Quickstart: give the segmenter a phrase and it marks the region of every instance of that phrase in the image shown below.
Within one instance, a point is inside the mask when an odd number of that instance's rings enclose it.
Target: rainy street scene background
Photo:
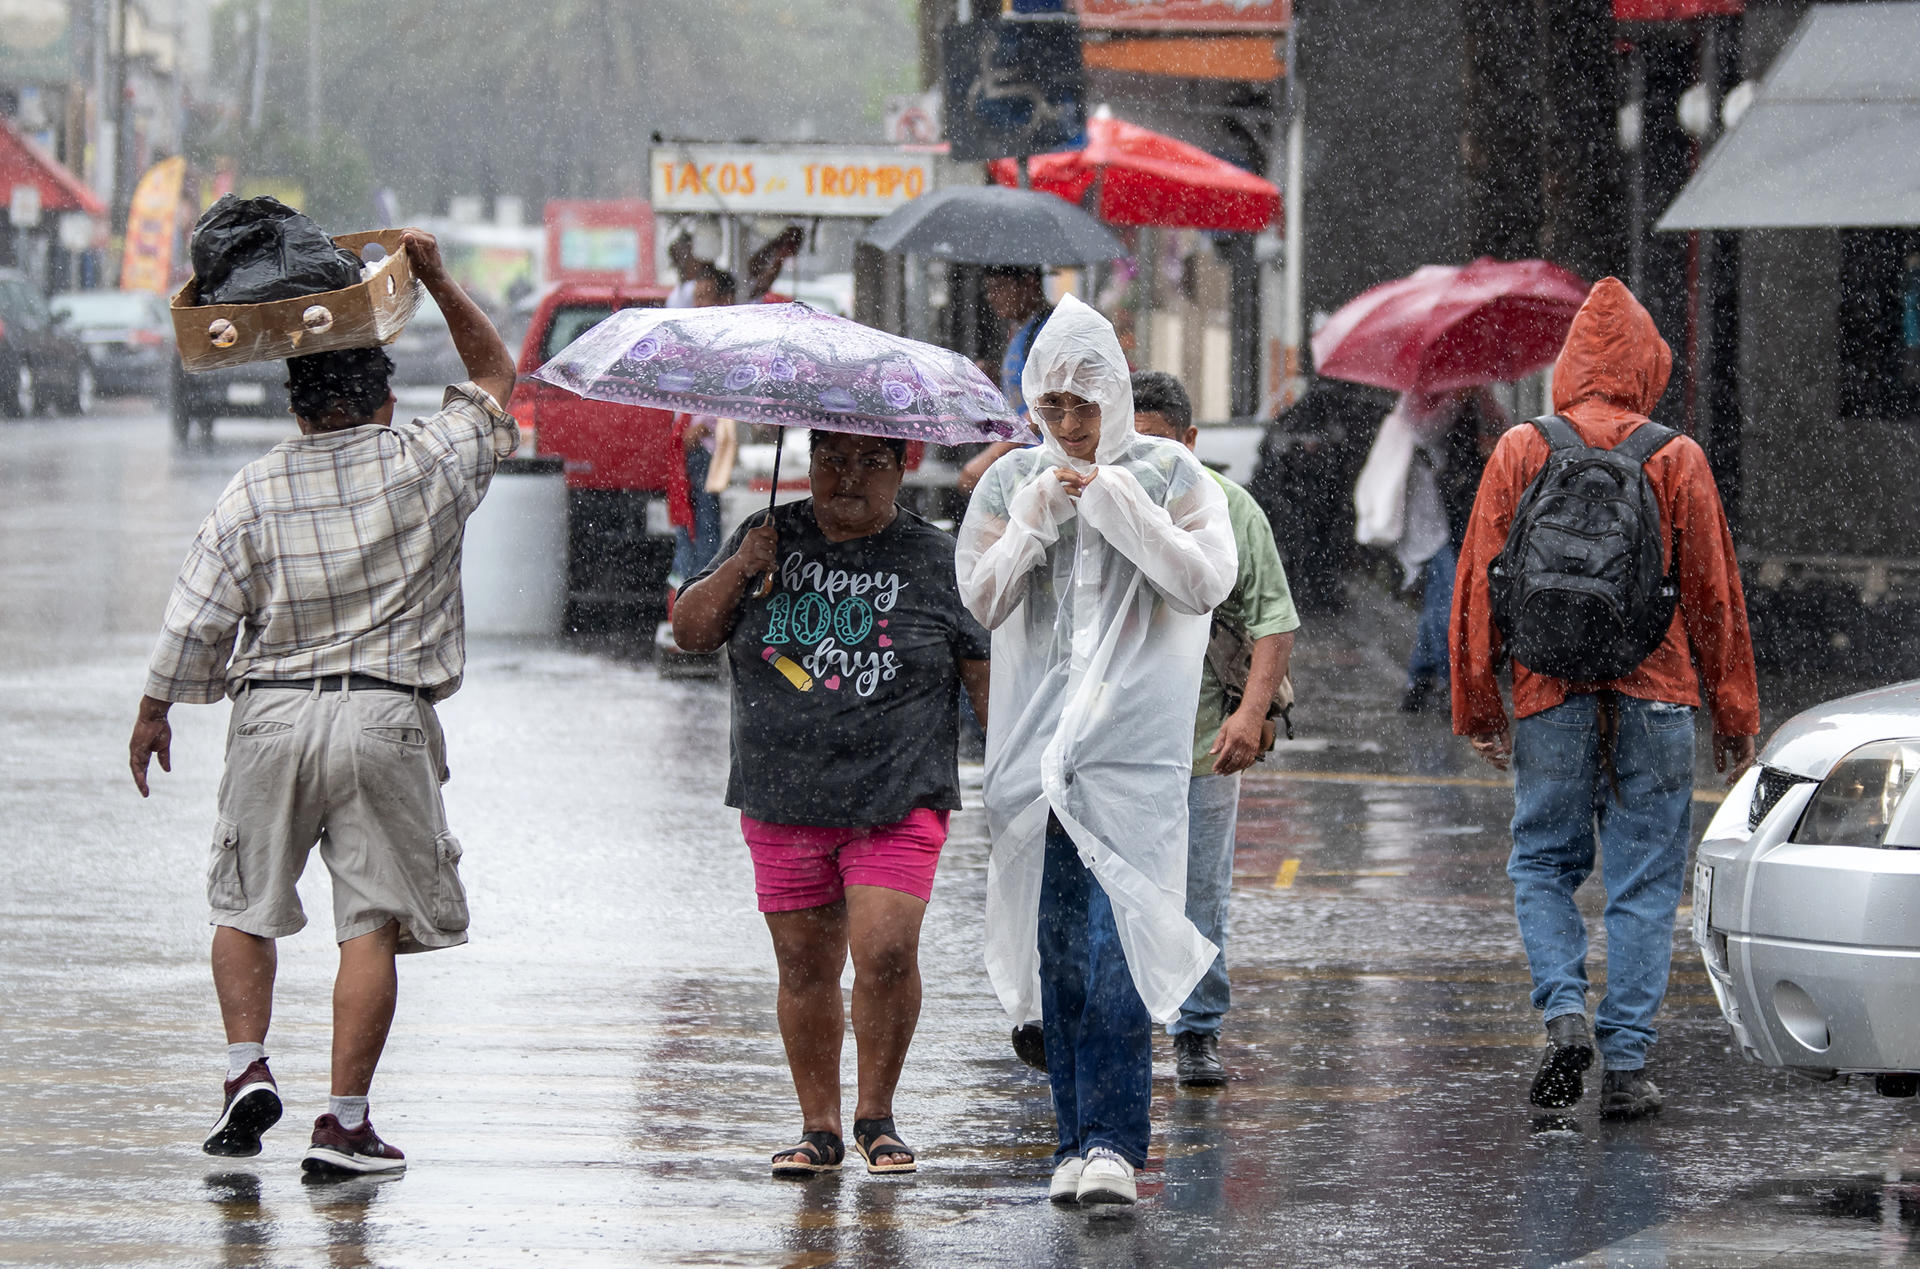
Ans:
[[[1920,0],[711,0],[530,4],[494,0],[0,0],[0,1253],[0,1264],[42,1266],[1877,1266],[1920,1261],[1920,121]]]

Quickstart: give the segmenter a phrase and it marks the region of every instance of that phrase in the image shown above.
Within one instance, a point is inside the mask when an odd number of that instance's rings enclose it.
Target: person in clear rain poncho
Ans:
[[[986,966],[1003,1005],[1016,1023],[1041,1016],[1059,1135],[1051,1195],[1058,1202],[1132,1202],[1148,1143],[1152,1024],[1169,1022],[1218,952],[1184,916],[1187,797],[1194,717],[1211,609],[1227,596],[1236,578],[1236,552],[1224,496],[1193,455],[1177,443],[1135,433],[1128,368],[1111,325],[1091,308],[1068,296],[1042,331],[1027,359],[1021,384],[1042,430],[1042,444],[1006,454],[989,469],[971,500],[955,562],[963,601],[993,633],[985,795],[992,837],[986,917]]]

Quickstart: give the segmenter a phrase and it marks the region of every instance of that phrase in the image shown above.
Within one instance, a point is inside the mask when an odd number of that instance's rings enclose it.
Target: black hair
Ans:
[[[706,280],[710,280],[714,286],[716,297],[724,304],[734,304],[737,294],[737,282],[735,277],[730,271],[711,265],[703,275]]]
[[[882,436],[875,436],[871,438],[881,441],[893,454],[898,464],[904,467],[908,442],[904,439]],[[825,429],[810,429],[808,435],[809,454],[814,449],[820,436],[827,433]]]
[[[982,274],[983,278],[1000,278],[1012,280],[1028,280],[1037,284],[1044,280],[1044,271],[1041,267],[1026,265],[993,265],[985,267]]]
[[[319,423],[336,409],[351,420],[368,421],[386,402],[389,395],[389,380],[395,365],[382,347],[373,347],[329,351],[288,358],[288,388],[293,414],[311,423]]]
[[[1159,414],[1180,434],[1192,425],[1192,407],[1190,397],[1178,378],[1165,371],[1144,370],[1132,373],[1131,382],[1135,414],[1150,412]]]

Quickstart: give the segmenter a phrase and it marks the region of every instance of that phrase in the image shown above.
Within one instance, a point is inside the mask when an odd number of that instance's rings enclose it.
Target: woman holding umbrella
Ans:
[[[912,1172],[916,1156],[894,1126],[892,1098],[920,1009],[917,939],[951,812],[960,806],[956,758],[958,689],[964,685],[982,722],[987,718],[988,638],[960,602],[954,574],[954,539],[896,504],[906,442],[884,437],[813,431],[809,471],[812,494],[737,529],[708,569],[678,594],[673,614],[674,638],[689,652],[726,648],[732,673],[732,758],[726,804],[738,808],[779,968],[778,1018],[803,1116],[802,1140],[772,1158],[775,1176],[804,1176],[839,1168],[842,1160],[840,1058],[844,1028],[839,979],[850,953],[856,970],[851,1005],[860,1074],[852,1137],[870,1172]]]

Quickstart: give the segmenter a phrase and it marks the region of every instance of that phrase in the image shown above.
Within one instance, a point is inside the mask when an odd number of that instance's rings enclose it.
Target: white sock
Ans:
[[[251,1065],[266,1058],[264,1043],[252,1042],[241,1042],[227,1045],[228,1080],[237,1079]]]
[[[365,1096],[352,1097],[329,1096],[328,1112],[333,1115],[343,1128],[349,1131],[357,1130],[367,1122],[369,1099]]]

